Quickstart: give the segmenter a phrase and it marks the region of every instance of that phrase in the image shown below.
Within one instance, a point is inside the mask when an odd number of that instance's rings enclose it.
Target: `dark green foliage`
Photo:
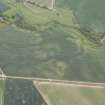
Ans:
[[[6,83],[5,93],[4,98],[5,96],[4,101],[5,99],[4,104],[5,105],[45,105],[45,103],[41,96],[34,86],[33,85],[31,81],[19,80],[7,80]]]

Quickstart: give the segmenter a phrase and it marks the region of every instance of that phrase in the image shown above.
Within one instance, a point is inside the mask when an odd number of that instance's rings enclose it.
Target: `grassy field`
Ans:
[[[10,22],[12,22],[12,25],[10,25],[0,30],[0,65],[4,68],[4,72],[8,75],[34,76],[38,77],[51,78],[63,79],[74,80],[88,81],[105,82],[105,48],[105,42],[98,41],[90,38],[87,36],[94,36],[94,34],[92,33],[84,33],[80,31],[82,30],[74,26],[77,24],[77,23],[72,10],[68,9],[57,8],[57,10],[51,11],[41,8],[37,7],[34,5],[27,3],[24,4],[18,1],[13,1],[7,0],[3,1],[1,1],[5,4],[10,8],[4,12],[3,13],[4,18],[5,18]],[[13,24],[23,25],[23,27],[17,27]],[[24,30],[24,26],[29,27],[25,29]],[[33,30],[29,29],[33,28]]]
[[[74,29],[65,28],[60,26],[55,25],[56,27],[51,26],[53,27],[52,28],[41,32],[30,32],[19,29],[17,27],[11,26],[5,28],[0,31],[0,60],[1,58],[0,64],[4,69],[4,71],[7,75],[32,76],[50,78],[64,79],[73,80],[92,81],[103,82],[105,81],[105,72],[104,67],[105,69],[104,45],[98,45],[94,43],[89,40],[76,30]]]
[[[48,104],[49,105],[104,105],[105,103],[105,89],[99,89],[87,88],[66,86],[58,86],[57,84],[57,86],[53,84],[54,85],[46,85],[42,84],[44,85],[37,84],[37,87],[40,92],[44,98],[45,100]]]

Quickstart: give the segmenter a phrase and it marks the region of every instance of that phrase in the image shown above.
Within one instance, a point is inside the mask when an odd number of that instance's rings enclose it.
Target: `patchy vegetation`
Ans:
[[[39,7],[33,4],[31,4],[28,2],[23,2],[25,3],[20,2],[16,2],[16,3],[10,5],[10,9],[9,9],[3,13],[3,18],[4,16],[6,21],[7,19],[10,23],[14,24],[13,23],[21,28],[25,28],[31,30],[42,30],[47,28],[50,27],[50,23],[56,23],[67,26],[75,26],[74,22],[75,20],[73,15],[72,11],[71,11],[68,9],[63,9],[57,8],[57,9],[52,11],[42,7]],[[73,20],[74,18],[74,21]]]

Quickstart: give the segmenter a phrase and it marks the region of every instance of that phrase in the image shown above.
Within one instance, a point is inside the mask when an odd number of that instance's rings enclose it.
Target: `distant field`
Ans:
[[[64,8],[71,8],[74,12],[77,20],[82,28],[87,29],[91,31],[95,30],[93,31],[98,32],[105,32],[104,28],[105,26],[105,8],[104,3],[105,5],[105,0],[99,0],[101,1],[97,0],[66,0],[66,3],[65,0],[56,0],[57,7],[58,6]]]
[[[101,89],[85,88],[76,87],[64,86],[58,86],[57,84],[57,86],[53,84],[54,85],[46,85],[42,84],[44,85],[37,84],[37,87],[40,92],[44,98],[45,100],[48,104],[49,105],[104,105],[105,103],[105,89]]]

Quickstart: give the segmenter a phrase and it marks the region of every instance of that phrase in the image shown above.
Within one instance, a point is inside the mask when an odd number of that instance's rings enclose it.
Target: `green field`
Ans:
[[[48,104],[49,105],[104,105],[105,103],[105,89],[101,89],[87,88],[66,86],[62,86],[54,85],[55,84],[51,85],[42,84],[38,84],[36,85],[38,89],[44,98],[45,100]]]
[[[39,77],[63,79],[74,80],[91,81],[104,82],[105,80],[105,69],[104,71],[105,65],[104,46],[101,46],[94,43],[88,40],[80,33],[74,29],[66,29],[60,26],[58,27],[56,24],[56,28],[52,27],[52,28],[43,32],[37,33],[39,32],[30,32],[22,30],[19,29],[13,26],[6,27],[6,28],[1,30],[0,33],[0,59],[1,59],[0,63],[3,68],[4,66],[4,72],[8,75],[29,76],[34,76]]]

